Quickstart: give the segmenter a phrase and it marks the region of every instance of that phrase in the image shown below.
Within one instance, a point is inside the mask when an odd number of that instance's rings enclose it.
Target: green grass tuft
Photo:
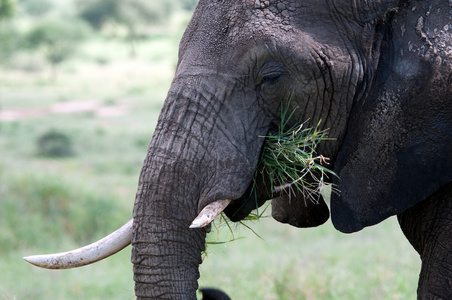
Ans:
[[[281,112],[281,125],[276,133],[271,133],[265,137],[263,148],[254,177],[255,179],[259,177],[263,178],[264,182],[271,182],[270,190],[272,194],[285,190],[296,189],[303,194],[306,199],[317,202],[321,194],[322,190],[326,187],[325,180],[329,175],[337,176],[334,172],[326,167],[329,159],[316,152],[317,145],[323,141],[334,140],[327,137],[327,130],[320,130],[320,120],[314,128],[305,127],[306,122],[296,124],[286,129],[294,113],[288,114],[288,106]],[[212,224],[216,229],[216,240],[207,242],[206,245],[214,245],[227,243],[236,240],[233,230],[224,214],[221,214],[220,218]],[[263,217],[268,205],[261,212],[252,213],[239,223],[261,239],[259,234],[246,224],[247,221],[256,221]],[[220,234],[220,230],[223,225],[227,227],[232,239],[221,241]],[[203,253],[207,257],[207,251]]]
[[[281,117],[281,125],[276,133],[271,133],[265,137],[263,148],[256,171],[255,179],[260,172],[265,182],[270,182],[270,192],[275,193],[287,189],[296,189],[312,201],[317,201],[321,191],[325,184],[325,180],[330,175],[337,176],[333,171],[327,168],[329,158],[317,153],[316,148],[320,142],[334,139],[327,137],[327,130],[320,130],[321,119],[314,128],[305,127],[306,122],[297,124],[287,129],[288,124],[294,113],[288,114],[288,108],[282,110]]]

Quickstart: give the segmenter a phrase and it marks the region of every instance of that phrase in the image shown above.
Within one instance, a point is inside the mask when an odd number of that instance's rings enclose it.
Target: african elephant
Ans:
[[[207,229],[188,228],[208,224],[222,208],[231,220],[238,221],[270,198],[277,198],[274,219],[300,227],[321,225],[330,215],[328,207],[322,199],[318,204],[303,200],[301,194],[287,202],[287,194],[269,195],[263,182],[255,182],[259,197],[255,202],[251,185],[265,135],[280,126],[281,102],[289,103],[295,119],[311,125],[319,123],[335,140],[320,143],[316,151],[329,158],[338,177],[331,180],[341,192],[332,196],[330,207],[333,224],[340,232],[351,233],[378,223],[392,215],[398,215],[401,228],[423,261],[417,296],[421,299],[452,298],[452,95],[452,2],[445,0],[311,0],[200,0],[180,43],[177,70],[162,110],[142,168],[131,222],[123,229],[125,236],[114,252],[131,241],[136,296],[140,299],[195,299],[202,253]],[[37,256],[28,260],[49,267],[64,267],[56,260]],[[201,216],[202,222],[189,226],[201,211],[208,213]],[[66,256],[70,266],[79,264]],[[96,256],[85,261],[96,260],[104,255]],[[209,210],[220,203],[215,212]]]

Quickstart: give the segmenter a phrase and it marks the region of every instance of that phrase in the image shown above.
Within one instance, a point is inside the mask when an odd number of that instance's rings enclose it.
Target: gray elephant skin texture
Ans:
[[[271,194],[266,187],[270,184],[253,178],[265,135],[276,130],[281,122],[281,107],[287,104],[294,113],[290,126],[300,121],[311,127],[319,122],[334,140],[320,143],[316,152],[332,159],[330,165],[340,177],[331,179],[340,192],[332,195],[330,207],[333,224],[340,232],[351,233],[378,223],[391,216],[398,215],[402,230],[420,255],[422,263],[418,292],[419,299],[452,299],[452,41],[452,2],[445,0],[420,1],[364,0],[351,1],[343,0],[284,1],[280,0],[200,0],[180,43],[177,70],[163,107],[142,168],[133,213],[132,261],[134,265],[135,292],[138,299],[196,299],[201,253],[204,249],[206,229],[188,229],[191,222],[206,205],[220,199],[233,199],[225,212],[232,221],[239,221],[264,202],[273,198],[273,218],[297,227],[319,226],[329,218],[330,210],[323,200],[313,203],[297,193]]]

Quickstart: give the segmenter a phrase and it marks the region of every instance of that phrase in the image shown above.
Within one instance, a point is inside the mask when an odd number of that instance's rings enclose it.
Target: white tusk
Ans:
[[[96,242],[81,248],[71,251],[60,253],[44,255],[37,255],[24,257],[24,260],[36,266],[49,269],[66,269],[84,266],[96,262],[114,254],[120,251],[131,243],[133,219],[114,232]]]
[[[189,228],[201,228],[206,226],[212,222],[229,204],[232,200],[228,199],[224,199],[222,200],[218,200],[209,204],[205,207],[204,208],[194,220],[190,226]]]

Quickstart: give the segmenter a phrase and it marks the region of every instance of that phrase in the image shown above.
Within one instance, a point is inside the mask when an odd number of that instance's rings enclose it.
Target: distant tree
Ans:
[[[77,4],[78,8],[78,15],[92,26],[95,30],[101,30],[104,25],[109,21],[114,20],[119,13],[119,9],[120,1],[118,0],[78,0]]]
[[[127,37],[130,45],[130,53],[133,58],[135,55],[135,45],[139,35],[138,28],[143,25],[153,23],[161,23],[168,19],[171,14],[173,2],[169,1],[159,1],[139,0],[121,0],[120,14],[116,18],[117,22],[124,25],[127,29],[128,35]]]
[[[3,25],[5,26],[0,26],[0,63],[7,62],[10,58],[21,46],[21,35],[18,31],[16,27],[9,24]]]
[[[12,1],[10,0],[0,0],[0,21],[7,19],[12,17],[14,13],[14,6]]]
[[[19,0],[19,2],[23,7],[28,14],[36,16],[40,16],[50,11],[53,7],[53,3],[49,0]]]
[[[12,22],[5,22],[12,18],[14,14],[14,6],[12,0],[0,0],[0,62],[7,60],[18,46],[19,35],[14,27],[10,23]]]
[[[197,4],[198,4],[198,0],[179,0],[181,4],[184,9],[190,11],[194,10]]]
[[[51,66],[51,76],[54,80],[56,77],[56,67],[71,56],[75,51],[80,42],[88,36],[88,29],[85,23],[73,21],[61,21],[53,19],[47,19],[37,24],[27,35],[26,40],[30,48],[43,51],[46,59]]]
[[[135,54],[135,44],[139,35],[138,32],[139,27],[149,24],[161,23],[168,19],[175,5],[175,0],[158,1],[140,0],[78,0],[79,16],[90,24],[95,30],[101,30],[106,23],[111,23],[123,26],[127,29],[127,38],[130,44],[130,52],[133,57]]]

